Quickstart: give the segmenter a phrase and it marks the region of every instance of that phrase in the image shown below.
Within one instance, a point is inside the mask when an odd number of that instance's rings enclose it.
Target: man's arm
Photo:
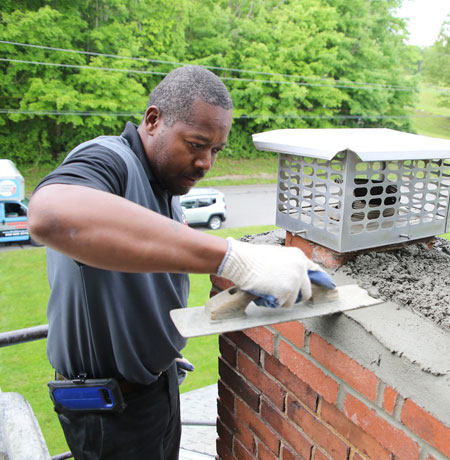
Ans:
[[[28,228],[31,235],[34,239],[82,263],[104,269],[128,272],[169,272],[192,273],[216,273],[221,262],[226,253],[228,244],[224,239],[195,230],[118,196],[84,186],[52,184],[43,187],[34,194],[29,203]]]

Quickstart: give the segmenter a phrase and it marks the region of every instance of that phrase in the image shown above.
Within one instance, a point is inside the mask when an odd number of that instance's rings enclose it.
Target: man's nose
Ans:
[[[213,155],[210,149],[204,149],[196,156],[194,164],[196,168],[199,168],[205,171],[207,171],[212,168],[213,162]]]

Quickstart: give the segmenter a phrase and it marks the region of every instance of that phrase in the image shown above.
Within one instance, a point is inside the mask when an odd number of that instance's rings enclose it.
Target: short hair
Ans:
[[[187,65],[173,70],[156,86],[150,94],[148,106],[156,106],[160,109],[162,118],[167,125],[171,126],[177,121],[189,122],[195,100],[200,100],[206,103],[220,107],[226,110],[231,110],[233,107],[232,99],[226,87],[220,79],[220,78],[210,71],[200,66]]]

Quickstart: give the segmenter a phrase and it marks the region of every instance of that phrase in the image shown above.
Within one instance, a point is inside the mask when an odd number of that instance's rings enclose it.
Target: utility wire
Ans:
[[[100,70],[120,72],[129,73],[148,74],[163,75],[167,75],[167,72],[146,71],[133,69],[129,69],[109,68],[93,66],[82,65],[57,63],[47,62],[31,61],[15,59],[4,58],[0,58],[0,61],[38,65],[41,65],[57,67],[72,68],[91,70]]]
[[[384,85],[365,82],[345,80],[335,80],[328,78],[309,76],[265,72],[205,65],[204,67],[209,69],[243,73],[249,73],[257,75],[299,79],[321,81],[332,81],[336,83],[342,83],[342,85],[322,85],[326,87],[334,87],[352,89],[356,89],[360,87],[355,85],[359,85],[363,88],[367,87],[371,89],[395,89],[401,91],[414,91],[416,87],[402,87],[398,85]],[[145,58],[130,57],[117,55],[92,52],[53,47],[0,40],[0,43],[4,44],[29,47],[54,51],[66,52],[87,55],[99,56],[120,59],[124,59],[161,64],[176,65],[181,66],[186,64],[177,62],[167,61]],[[282,84],[291,83],[306,86],[321,86],[311,84],[296,82],[285,82],[248,79],[242,79],[230,77],[223,77],[222,79],[231,80],[254,81],[266,83],[275,83]],[[130,72],[137,73],[152,73],[150,72],[130,70]],[[110,70],[116,70],[109,68],[101,68],[95,67],[95,69]],[[69,67],[71,65],[62,65]]]
[[[232,117],[235,119],[255,119],[259,118],[282,119],[396,119],[419,118],[450,118],[443,115],[432,114],[426,115],[286,115],[264,114],[259,114],[257,115],[241,115]],[[116,117],[142,117],[142,113],[91,112],[61,111],[31,111],[15,109],[0,109],[0,114],[15,114],[34,115],[73,116],[93,116]]]
[[[144,62],[182,66],[186,65],[186,63],[159,60],[147,58],[142,58],[100,53],[96,52],[91,52],[62,48],[51,47],[47,46],[0,40],[0,43],[19,46],[29,47],[54,51],[68,52],[73,53],[86,55],[99,56],[119,59],[134,60]],[[259,75],[292,78],[298,78],[307,80],[328,81],[330,78],[319,77],[315,76],[309,76],[266,72],[233,68],[205,65],[204,67],[210,69],[243,73],[249,73]],[[350,83],[364,85],[371,84],[366,82],[343,80],[335,80],[338,81],[342,81],[346,83]],[[396,87],[396,85],[387,85],[389,86]]]
[[[332,84],[310,83],[294,81],[281,81],[231,77],[219,77],[223,80],[228,80],[242,82],[256,82],[266,84],[294,84],[299,86],[318,87],[336,88],[345,89],[374,90],[392,89],[394,91],[404,91],[409,92],[418,90],[414,87],[394,87],[379,85],[373,85],[359,86]],[[147,71],[143,70],[129,69],[112,68],[71,64],[67,64],[48,62],[23,60],[19,59],[0,58],[0,61],[7,62],[47,66],[91,70],[99,70],[141,74],[164,75],[164,76],[168,74],[168,72]],[[443,90],[439,90],[445,92],[450,91],[450,90]]]
[[[142,117],[142,113],[126,113],[104,112],[87,112],[65,111],[32,111],[16,109],[0,109],[0,113],[5,114],[14,114],[37,115],[43,115],[66,116],[98,116],[111,117],[109,116],[118,117]]]

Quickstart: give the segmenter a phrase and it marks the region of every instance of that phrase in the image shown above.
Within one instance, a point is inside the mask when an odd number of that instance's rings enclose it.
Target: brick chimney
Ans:
[[[450,458],[450,362],[446,351],[450,349],[450,335],[418,316],[388,301],[379,305],[341,314],[285,323],[224,334],[219,337],[220,354],[219,361],[217,439],[217,459],[222,460],[298,460],[441,460]],[[318,254],[322,263],[333,267],[339,260],[335,253],[308,242],[312,254]],[[229,287],[228,280],[212,276],[213,293]],[[337,283],[350,284],[351,280],[339,279]],[[286,244],[292,244],[292,236],[287,235]]]

